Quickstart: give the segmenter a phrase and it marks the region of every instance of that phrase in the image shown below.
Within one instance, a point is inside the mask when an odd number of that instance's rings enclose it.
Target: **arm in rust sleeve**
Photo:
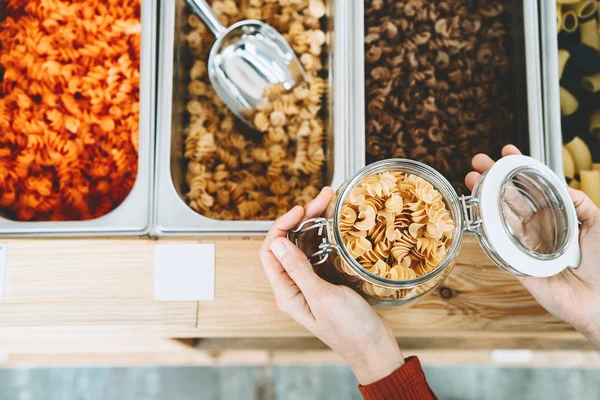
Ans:
[[[420,363],[417,357],[408,357],[404,365],[385,378],[366,386],[358,386],[365,400],[438,400],[427,383],[425,376]]]

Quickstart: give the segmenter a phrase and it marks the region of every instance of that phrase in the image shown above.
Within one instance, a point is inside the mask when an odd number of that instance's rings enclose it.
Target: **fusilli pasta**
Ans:
[[[85,220],[102,216],[114,209],[127,197],[136,179],[138,155],[140,34],[140,0],[26,0],[7,0],[6,5],[6,18],[0,22],[0,175],[0,204],[9,218],[20,220]]]
[[[430,183],[422,178],[412,174],[395,172],[384,172],[366,178],[350,192],[343,205],[340,217],[340,229],[344,246],[352,257],[367,271],[383,278],[400,281],[408,280],[425,275],[441,265],[446,255],[453,236],[454,222],[440,192]],[[381,297],[399,296],[396,289],[387,289],[365,282],[361,287],[364,293]],[[356,275],[343,262],[336,260],[343,265],[335,267],[348,275]]]
[[[262,133],[248,132],[246,127],[234,122],[233,115],[223,104],[210,85],[206,63],[214,38],[196,16],[190,14],[188,21],[189,31],[186,36],[189,48],[195,60],[189,74],[190,81],[188,88],[189,101],[187,109],[190,119],[185,146],[185,156],[189,163],[186,179],[189,187],[186,196],[188,203],[196,211],[213,219],[274,219],[296,204],[305,204],[313,198],[324,184],[324,168],[326,155],[324,149],[325,129],[322,112],[322,103],[327,90],[327,82],[322,78],[325,61],[325,33],[320,29],[325,10],[323,0],[298,1],[250,0],[246,1],[214,0],[210,2],[214,11],[226,26],[243,19],[262,19],[283,34],[299,57],[309,77],[309,82],[298,86],[288,93],[279,93],[283,89],[275,85],[268,88],[267,98],[278,93],[272,100],[259,105],[255,114],[251,116],[255,126]]]

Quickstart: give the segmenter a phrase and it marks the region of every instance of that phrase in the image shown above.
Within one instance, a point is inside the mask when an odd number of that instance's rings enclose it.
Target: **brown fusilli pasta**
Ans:
[[[505,40],[506,33],[502,18],[503,5],[492,1],[452,0],[433,1],[415,0],[365,0],[365,28],[366,140],[367,162],[372,162],[391,157],[409,158],[429,164],[447,177],[460,192],[466,191],[463,180],[470,167],[470,157],[479,152],[491,153],[501,147],[507,128],[512,122],[508,96],[509,65]]]

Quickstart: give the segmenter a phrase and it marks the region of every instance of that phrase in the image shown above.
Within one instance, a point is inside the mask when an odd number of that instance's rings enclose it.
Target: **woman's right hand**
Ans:
[[[260,255],[266,274],[273,289],[278,308],[293,318],[330,347],[349,364],[361,385],[368,385],[386,377],[405,363],[393,333],[390,327],[359,294],[345,286],[334,285],[322,279],[314,272],[313,267],[303,252],[286,238],[286,232],[298,226],[303,220],[324,215],[333,196],[333,190],[326,188],[304,208],[297,206],[277,220],[267,235],[260,250]]]
[[[582,223],[580,227],[580,246],[582,254],[581,264],[577,269],[568,268],[557,275],[548,278],[526,277],[520,280],[534,297],[547,311],[571,325],[590,340],[594,344],[600,348],[600,210],[582,191],[570,189],[570,194],[576,209],[578,219]],[[472,190],[482,174],[495,163],[488,155],[478,154],[473,159],[472,164],[475,171],[468,174],[465,180],[468,187]],[[503,148],[502,156],[522,154],[515,146],[510,145]]]

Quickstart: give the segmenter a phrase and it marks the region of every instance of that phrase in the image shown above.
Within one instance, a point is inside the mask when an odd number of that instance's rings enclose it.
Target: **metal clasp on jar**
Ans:
[[[328,257],[334,249],[337,250],[338,246],[333,243],[331,235],[331,227],[332,221],[321,217],[319,218],[312,218],[303,222],[295,229],[287,232],[286,237],[297,246],[300,247],[300,237],[305,234],[312,231],[317,230],[317,234],[321,241],[316,252],[307,256],[313,265],[320,265],[327,261]]]
[[[479,204],[479,199],[475,197],[471,196],[464,196],[464,195],[460,197],[460,201],[462,205],[466,230],[470,232],[477,233],[482,222],[478,212],[475,211]]]

